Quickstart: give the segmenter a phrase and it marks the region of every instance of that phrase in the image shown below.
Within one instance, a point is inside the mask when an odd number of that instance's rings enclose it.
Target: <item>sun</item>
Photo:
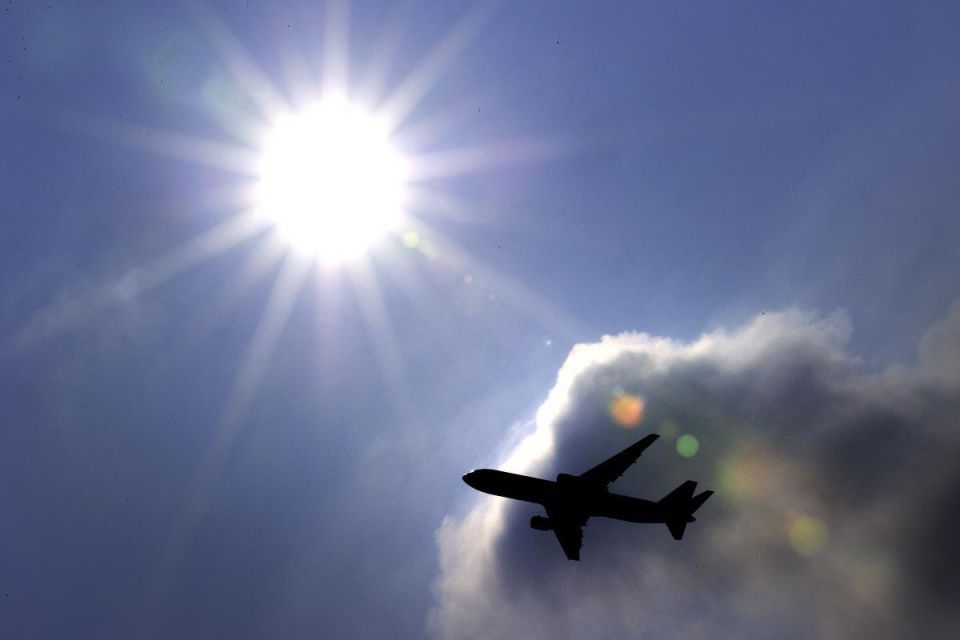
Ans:
[[[259,161],[255,200],[257,212],[293,250],[322,262],[340,264],[362,256],[376,243],[401,225],[406,200],[407,162],[392,146],[388,129],[381,120],[339,97],[330,97],[298,112],[285,114],[277,118],[265,136]]]

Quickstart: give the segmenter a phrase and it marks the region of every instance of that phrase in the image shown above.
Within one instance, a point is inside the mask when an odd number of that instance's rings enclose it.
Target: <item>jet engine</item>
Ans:
[[[530,521],[530,528],[541,531],[548,531],[553,529],[553,526],[549,518],[544,517],[540,516],[533,516]]]

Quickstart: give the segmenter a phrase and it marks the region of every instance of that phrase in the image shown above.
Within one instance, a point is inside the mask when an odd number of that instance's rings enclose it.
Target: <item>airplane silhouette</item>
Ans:
[[[637,523],[665,523],[674,539],[681,540],[687,524],[695,520],[693,514],[714,492],[709,490],[693,496],[697,483],[688,480],[657,502],[610,493],[607,486],[620,477],[660,435],[650,434],[634,444],[580,475],[558,474],[556,482],[497,470],[487,469],[474,470],[464,475],[463,480],[473,488],[489,494],[541,504],[546,509],[547,517],[533,516],[530,522],[531,528],[542,531],[554,531],[568,559],[579,560],[582,543],[582,528],[590,517],[606,517]]]

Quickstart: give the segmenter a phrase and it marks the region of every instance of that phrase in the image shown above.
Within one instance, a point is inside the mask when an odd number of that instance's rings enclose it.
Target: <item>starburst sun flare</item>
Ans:
[[[265,138],[260,159],[256,198],[257,211],[294,250],[322,262],[341,263],[358,257],[401,223],[406,198],[407,162],[391,145],[388,129],[381,120],[348,103],[343,97],[325,98],[306,109],[278,117]]]

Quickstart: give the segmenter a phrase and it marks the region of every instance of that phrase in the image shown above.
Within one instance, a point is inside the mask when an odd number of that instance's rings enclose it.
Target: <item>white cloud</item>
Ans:
[[[440,638],[725,637],[924,637],[960,624],[954,605],[960,592],[960,562],[953,548],[960,537],[960,364],[960,304],[922,340],[919,365],[869,375],[845,350],[850,324],[842,313],[823,319],[796,311],[761,315],[734,331],[715,331],[689,344],[632,332],[576,346],[559,372],[557,382],[538,411],[533,432],[510,451],[500,467],[543,477],[586,469],[652,430],[664,435],[612,489],[630,495],[656,499],[689,477],[716,491],[680,543],[673,541],[663,527],[592,520],[585,531],[581,563],[567,562],[553,536],[527,527],[538,506],[479,495],[464,518],[447,517],[436,534],[441,562],[429,627]],[[618,427],[606,413],[610,395],[622,389],[645,400],[645,421],[633,430]],[[681,458],[673,446],[682,433],[694,434],[702,444],[695,458]]]

